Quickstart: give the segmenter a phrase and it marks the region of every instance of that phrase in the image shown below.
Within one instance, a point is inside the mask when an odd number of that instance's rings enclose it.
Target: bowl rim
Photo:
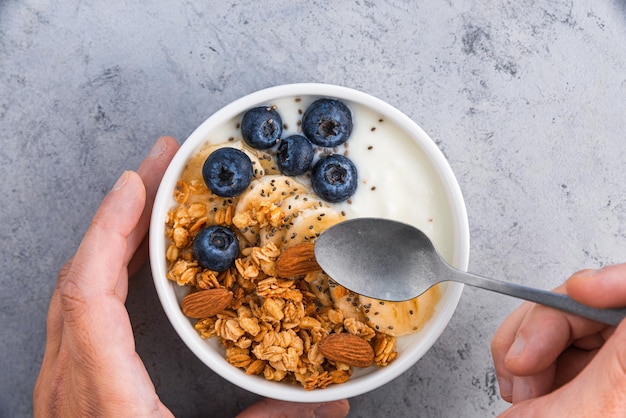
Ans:
[[[428,155],[439,178],[444,185],[450,205],[451,217],[454,223],[452,229],[455,240],[451,265],[466,271],[469,261],[469,226],[466,208],[460,186],[445,156],[428,134],[415,122],[400,110],[384,101],[364,92],[347,87],[321,83],[293,83],[270,87],[251,93],[233,101],[211,115],[194,130],[183,143],[169,165],[161,181],[154,202],[149,234],[149,252],[152,275],[158,297],[170,323],[184,343],[202,362],[219,375],[234,384],[255,394],[271,398],[297,402],[324,402],[357,396],[378,388],[399,376],[415,364],[432,346],[438,339],[454,314],[462,293],[464,285],[457,283],[448,283],[446,288],[447,298],[437,305],[439,314],[428,322],[422,331],[424,344],[396,359],[391,365],[378,368],[376,372],[357,377],[353,376],[345,383],[308,391],[301,386],[269,381],[259,376],[251,376],[229,364],[224,357],[205,349],[208,343],[201,339],[188,318],[183,315],[174,291],[175,284],[166,278],[164,218],[171,207],[172,191],[188,159],[207,139],[207,134],[245,110],[273,100],[297,96],[318,96],[349,100],[382,112],[386,118],[391,119]],[[244,378],[239,380],[237,372]]]

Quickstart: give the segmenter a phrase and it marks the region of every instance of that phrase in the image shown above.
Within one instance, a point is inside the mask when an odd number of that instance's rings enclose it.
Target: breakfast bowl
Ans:
[[[361,216],[388,218],[414,225],[427,234],[440,254],[450,265],[466,271],[469,257],[469,229],[464,201],[457,181],[449,165],[432,139],[404,113],[376,97],[349,88],[326,84],[304,83],[277,86],[254,92],[229,104],[208,118],[186,139],[165,172],[156,196],[150,226],[150,259],[155,287],[167,317],[184,343],[206,366],[235,385],[264,397],[299,402],[322,402],[358,396],[382,386],[410,369],[434,344],[452,318],[464,285],[446,281],[405,307],[356,296],[326,276],[291,247],[304,251],[328,225]],[[320,108],[328,114],[339,114],[350,129],[344,131],[341,124],[323,128],[332,140],[344,134],[344,138],[326,145],[312,138],[313,155],[301,170],[280,148],[284,139],[292,136],[309,137]],[[224,149],[244,159],[246,166],[253,169],[238,191],[220,193],[218,185],[211,183],[208,157]],[[316,188],[318,166],[330,156],[339,156],[354,165],[353,189],[338,197]],[[221,225],[236,241],[234,257],[222,267],[213,267],[203,254],[199,232]],[[248,121],[253,108],[275,127],[260,134]],[[228,152],[219,154],[216,178],[232,180],[220,163],[229,158]],[[328,336],[357,337],[357,344],[333,341]],[[292,257],[288,274],[279,266],[289,252]],[[361,362],[364,352],[356,353],[357,360],[349,356],[363,345],[370,361]],[[215,308],[206,310],[207,299]],[[258,144],[272,135],[274,139]]]

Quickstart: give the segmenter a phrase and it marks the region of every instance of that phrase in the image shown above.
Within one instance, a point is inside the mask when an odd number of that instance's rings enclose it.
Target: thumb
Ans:
[[[626,416],[626,321],[621,323],[603,347],[583,371],[573,380],[550,394],[523,402],[515,405],[503,413],[499,418],[516,418],[541,416],[621,417]]]
[[[129,252],[134,252],[134,248],[129,248],[128,241],[136,227],[145,205],[146,193],[142,180],[136,172],[126,171],[121,176],[113,188],[104,199],[82,241],[74,258],[65,280],[78,288],[84,295],[95,295],[112,294],[118,286],[119,277],[130,257]]]
[[[128,238],[134,229],[143,210],[145,202],[145,189],[140,177],[135,172],[127,171],[121,176],[116,184],[104,199],[69,266],[67,273],[59,278],[58,288],[60,307],[66,324],[71,324],[91,329],[96,327],[88,322],[94,319],[90,316],[83,315],[90,311],[100,318],[106,316],[105,311],[97,312],[95,302],[111,297],[117,298],[122,304],[126,297],[127,281],[125,271],[129,252]],[[110,325],[109,319],[105,324]]]
[[[580,302],[591,306],[603,308],[626,306],[626,263],[622,264],[610,265],[597,270],[585,270],[575,273],[565,284],[567,293],[573,298]]]

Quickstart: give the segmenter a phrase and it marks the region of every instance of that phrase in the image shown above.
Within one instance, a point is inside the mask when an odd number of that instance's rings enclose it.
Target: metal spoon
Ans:
[[[358,218],[340,223],[328,229],[319,236],[315,244],[315,255],[318,263],[327,274],[341,285],[359,294],[387,301],[401,301],[411,299],[420,295],[434,285],[443,281],[454,281],[534,302],[611,325],[617,325],[626,315],[626,308],[614,309],[599,309],[580,304],[566,295],[491,279],[474,274],[464,272],[447,264],[436,251],[428,237],[417,228],[397,221],[375,218]]]

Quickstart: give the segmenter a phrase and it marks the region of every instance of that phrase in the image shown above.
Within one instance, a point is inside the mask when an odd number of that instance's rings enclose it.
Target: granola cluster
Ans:
[[[191,172],[198,164],[192,160],[178,182],[174,195],[176,206],[169,211],[166,221],[166,232],[169,243],[166,253],[168,264],[167,278],[182,286],[190,287],[190,292],[211,289],[227,289],[234,295],[226,308],[214,316],[198,319],[194,326],[202,338],[218,338],[225,348],[227,361],[234,366],[243,369],[247,374],[262,375],[268,380],[296,382],[309,390],[347,381],[352,373],[353,366],[326,358],[317,347],[323,338],[331,334],[348,333],[358,336],[373,347],[375,365],[385,366],[397,357],[395,337],[378,331],[368,324],[356,298],[350,298],[350,292],[338,285],[319,269],[294,277],[280,277],[276,272],[277,259],[290,244],[283,241],[259,239],[260,230],[278,230],[299,216],[298,208],[290,208],[287,214],[274,197],[242,213],[237,212],[238,198],[223,198],[212,194],[198,175]],[[195,235],[206,225],[223,225],[229,227],[240,236],[240,256],[229,269],[220,273],[203,268],[194,258],[192,245]],[[261,169],[258,178],[268,172]],[[250,230],[254,232],[254,239],[250,239]],[[200,152],[198,158],[207,153]]]

